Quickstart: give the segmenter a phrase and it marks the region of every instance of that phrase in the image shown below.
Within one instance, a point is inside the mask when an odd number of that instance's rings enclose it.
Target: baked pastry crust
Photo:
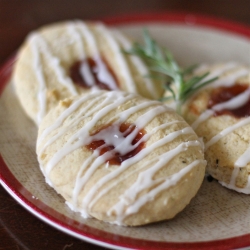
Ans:
[[[136,226],[172,218],[179,212],[184,209],[197,192],[203,180],[205,169],[205,164],[202,146],[197,136],[184,120],[171,109],[157,101],[150,101],[134,94],[116,91],[92,90],[79,96],[66,99],[62,101],[46,115],[39,127],[37,146],[38,161],[48,183],[60,194],[64,197],[67,203],[74,211],[81,212],[83,216],[95,218],[120,225]],[[120,154],[121,158],[139,145],[142,147],[135,154],[124,159],[118,164],[112,164],[109,160],[110,155]],[[92,151],[89,146],[93,142],[97,143],[101,140],[105,141],[106,146],[115,146],[102,155],[100,151],[103,145]],[[123,132],[118,128],[122,124],[135,126],[131,133]],[[134,143],[135,139],[142,129],[144,134]]]
[[[201,74],[205,72],[210,72],[210,77],[218,76],[218,79],[194,95],[183,107],[183,116],[186,120],[194,129],[198,136],[203,137],[205,148],[205,158],[207,161],[207,172],[216,179],[223,185],[231,189],[248,194],[250,193],[250,160],[247,156],[250,145],[250,120],[249,115],[242,117],[238,117],[229,112],[222,112],[224,110],[231,109],[234,113],[250,99],[249,91],[250,79],[250,68],[246,66],[231,62],[227,63],[202,66],[197,70],[196,74]],[[238,86],[246,86],[245,91],[230,98],[226,101],[221,102],[212,107],[209,107],[213,94],[219,91],[224,91],[221,95],[226,95],[227,89]],[[225,88],[222,90],[219,88]]]
[[[130,40],[117,30],[107,27],[103,24],[98,22],[66,21],[45,26],[33,32],[29,35],[19,51],[15,65],[13,76],[16,92],[24,109],[29,116],[38,124],[47,112],[58,103],[58,101],[73,95],[77,95],[85,91],[86,89],[74,83],[70,76],[70,72],[72,65],[78,61],[85,61],[84,68],[79,71],[84,75],[84,79],[88,82],[89,86],[94,85],[93,80],[93,76],[89,70],[88,59],[92,59],[96,64],[93,70],[98,76],[110,89],[118,89],[139,94],[147,98],[156,99],[160,97],[163,91],[160,84],[154,84],[151,79],[145,77],[148,73],[148,69],[138,57],[129,55],[122,52],[123,49],[127,50],[132,46]]]

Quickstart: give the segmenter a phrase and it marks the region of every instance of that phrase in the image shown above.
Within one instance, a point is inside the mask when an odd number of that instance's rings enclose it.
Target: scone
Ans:
[[[145,76],[149,74],[147,68],[141,59],[135,56],[125,54],[122,50],[127,50],[132,46],[130,40],[117,30],[106,27],[103,23],[95,22],[70,21],[53,24],[43,27],[29,35],[18,53],[17,59],[14,70],[13,77],[17,95],[26,113],[38,124],[47,112],[58,103],[58,101],[71,96],[79,94],[89,88],[95,87],[103,89],[114,90],[121,90],[139,94],[147,98],[156,99],[160,97],[163,91],[161,84],[154,84],[154,81]]]
[[[211,72],[209,77],[218,76],[218,79],[194,95],[184,107],[183,115],[186,120],[193,128],[198,135],[203,138],[205,146],[205,158],[208,162],[207,167],[207,172],[216,179],[223,185],[231,189],[248,194],[250,193],[250,109],[250,68],[236,63],[227,63],[207,66],[203,66],[197,71],[197,75],[206,71]]]
[[[52,186],[57,192],[63,196],[72,210],[79,212],[85,217],[93,217],[104,221],[121,225],[136,226],[172,218],[185,207],[196,194],[203,180],[205,171],[205,164],[202,145],[192,128],[178,115],[171,109],[157,101],[150,101],[137,95],[124,92],[92,89],[87,93],[60,101],[57,107],[51,110],[45,117],[39,127],[39,132],[37,144],[37,152],[39,164],[48,184]]]

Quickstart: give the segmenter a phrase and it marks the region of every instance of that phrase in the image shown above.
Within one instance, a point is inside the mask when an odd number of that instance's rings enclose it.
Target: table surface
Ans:
[[[128,0],[124,1],[110,0],[96,0],[92,1],[84,0],[54,0],[48,1],[38,0],[34,1],[30,0],[0,0],[0,65],[18,48],[29,31],[33,30],[44,24],[67,19],[100,19],[111,16],[117,16],[125,14],[142,12],[173,11],[183,11],[193,13],[203,14],[226,19],[246,25],[250,27],[250,0],[207,0],[203,1],[187,0]],[[27,211],[20,205],[0,186],[0,250],[25,249],[80,249],[87,250],[109,249],[102,247],[96,246],[77,239],[63,233],[42,222]]]

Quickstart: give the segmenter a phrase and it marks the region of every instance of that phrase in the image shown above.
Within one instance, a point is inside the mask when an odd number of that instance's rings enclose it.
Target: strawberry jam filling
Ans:
[[[97,58],[95,61],[93,58],[88,58],[83,60],[77,61],[71,66],[70,71],[70,76],[74,83],[79,85],[84,88],[98,87],[100,89],[109,90],[113,90],[119,88],[117,87],[118,83],[116,77],[114,73],[109,66],[105,60],[101,58]]]
[[[97,150],[99,155],[103,155],[108,152],[110,157],[105,161],[112,165],[121,165],[122,162],[128,159],[133,157],[137,154],[144,148],[145,144],[142,138],[146,133],[144,129],[139,129],[134,125],[126,123],[119,124],[114,124],[103,128],[97,131],[95,134],[91,135],[93,141],[87,145],[87,148],[92,151]]]
[[[244,84],[235,84],[235,85],[228,87],[220,87],[213,90],[210,99],[208,103],[208,108],[210,109],[214,107],[216,105],[230,100],[248,90],[249,86]],[[250,96],[249,96],[247,101],[242,104],[242,105],[238,106],[235,108],[228,109],[224,109],[217,111],[216,110],[214,116],[224,115],[224,114],[233,116],[238,118],[245,117],[249,116],[250,114]]]

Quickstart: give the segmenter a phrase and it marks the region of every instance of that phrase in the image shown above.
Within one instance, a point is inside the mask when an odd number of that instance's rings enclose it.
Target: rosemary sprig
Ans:
[[[171,99],[175,100],[176,106],[176,111],[181,114],[181,107],[184,102],[195,92],[202,87],[213,81],[217,79],[217,77],[206,80],[204,79],[210,74],[208,72],[200,76],[195,76],[188,78],[188,77],[193,71],[196,67],[196,65],[189,67],[186,69],[182,69],[175,60],[170,52],[165,48],[160,47],[156,42],[152,39],[147,30],[144,30],[144,44],[134,43],[133,47],[129,51],[125,51],[126,53],[136,55],[140,57],[145,60],[149,67],[152,73],[151,77],[159,77],[163,80],[164,84],[164,88],[169,91],[170,96],[161,98],[161,101],[165,101]]]

